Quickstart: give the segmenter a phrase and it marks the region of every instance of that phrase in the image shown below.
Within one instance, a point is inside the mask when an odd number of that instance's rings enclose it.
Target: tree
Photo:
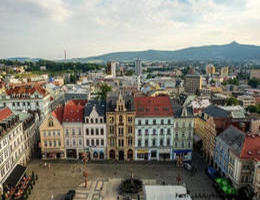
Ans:
[[[257,88],[260,84],[260,79],[254,78],[253,78],[248,81],[248,85],[249,85],[253,88]]]
[[[229,98],[226,100],[226,105],[229,106],[234,106],[232,105],[236,106],[234,105],[239,105],[239,101],[235,98],[233,97]]]
[[[99,85],[99,91],[97,95],[97,98],[101,100],[106,100],[107,94],[109,91],[112,91],[112,87],[106,84],[103,84]]]

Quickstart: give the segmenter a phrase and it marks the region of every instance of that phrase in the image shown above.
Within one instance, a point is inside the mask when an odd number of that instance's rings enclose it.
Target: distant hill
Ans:
[[[26,62],[36,62],[42,58],[37,58],[23,57],[12,57],[7,59],[13,61]]]
[[[109,60],[122,61],[132,61],[138,58],[142,60],[163,61],[167,61],[198,60],[217,60],[222,61],[220,60],[231,61],[239,61],[256,60],[260,61],[260,46],[240,44],[236,42],[232,42],[232,43],[224,45],[215,45],[196,47],[192,47],[179,50],[171,51],[165,51],[153,50],[141,51],[123,52],[119,52],[111,53],[93,57],[81,58],[77,58],[71,59],[71,61],[78,62],[105,62]]]
[[[139,58],[142,60],[153,61],[179,61],[188,60],[211,61],[253,61],[260,62],[260,46],[240,44],[234,41],[232,43],[224,45],[213,45],[196,47],[192,47],[179,50],[169,51],[152,50],[140,51],[120,52],[110,53],[92,57],[80,58],[74,58],[66,60],[72,62],[90,62],[97,63],[106,62],[110,60],[121,61],[133,61]],[[18,57],[16,58],[9,58],[10,60],[27,61],[37,61],[41,58]],[[62,62],[63,60],[57,60]]]

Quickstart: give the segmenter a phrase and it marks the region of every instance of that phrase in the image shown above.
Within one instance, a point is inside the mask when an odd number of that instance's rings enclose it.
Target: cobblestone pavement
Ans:
[[[192,175],[184,169],[180,169],[174,163],[150,162],[112,162],[106,161],[98,163],[88,163],[88,175],[89,185],[91,184],[94,186],[87,192],[84,191],[84,187],[81,185],[84,181],[83,172],[83,164],[79,162],[61,161],[63,162],[50,162],[50,168],[44,164],[44,161],[36,160],[31,161],[28,167],[29,172],[33,171],[37,174],[39,178],[30,196],[29,200],[51,200],[53,195],[53,200],[63,200],[67,191],[71,189],[77,189],[79,199],[93,199],[89,197],[89,194],[99,194],[98,192],[94,192],[95,188],[100,187],[98,181],[105,183],[111,180],[115,181],[120,179],[129,178],[132,171],[136,178],[144,179],[148,179],[153,182],[156,181],[158,185],[164,183],[166,184],[177,185],[177,180],[176,178],[178,174],[182,177],[182,181],[190,192],[194,200],[214,200],[220,198],[213,197],[216,193],[212,186],[212,182],[205,174],[204,170],[206,166],[199,155],[194,154],[193,165],[198,169],[196,174]],[[115,192],[116,188],[106,190],[105,187],[116,187],[110,184],[105,184],[103,191],[99,193],[106,199],[113,199],[116,195],[111,191]],[[83,198],[85,194],[87,198]],[[79,188],[80,184],[82,188]]]

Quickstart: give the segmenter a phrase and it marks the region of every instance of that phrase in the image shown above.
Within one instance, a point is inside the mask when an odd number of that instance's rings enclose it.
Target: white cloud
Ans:
[[[197,45],[226,43],[235,40],[244,43],[260,44],[260,35],[259,18],[260,2],[255,0],[231,0],[226,3],[222,0],[43,0],[1,0],[0,9],[0,30],[0,47],[0,57],[24,55],[29,56],[54,58],[62,57],[64,48],[66,48],[70,57],[83,57],[90,56],[108,52],[119,51],[153,49],[174,49]]]

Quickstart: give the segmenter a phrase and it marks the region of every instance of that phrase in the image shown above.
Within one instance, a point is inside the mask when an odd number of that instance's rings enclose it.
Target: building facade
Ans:
[[[134,132],[135,128],[135,111],[134,107],[133,98],[131,94],[124,93],[118,92],[120,93],[110,93],[107,98],[106,105],[106,110],[107,132],[107,155],[108,159],[125,160],[133,160],[134,158],[135,136]]]
[[[24,151],[25,149],[25,142],[23,132],[23,125],[21,121],[19,120],[19,116],[14,114],[8,107],[7,107],[0,109],[0,195],[3,191],[3,185],[6,180],[12,171],[16,166],[18,164],[25,165],[26,163],[26,156]]]
[[[42,117],[46,116],[48,114],[50,107],[50,95],[40,84],[36,83],[29,83],[25,84],[17,85],[7,88],[5,93],[0,94],[0,106],[4,106],[3,107],[7,106],[11,109],[15,111],[26,111],[30,110],[35,111],[41,111]]]
[[[174,122],[173,119],[173,113],[169,97],[167,96],[160,96],[156,97],[135,97],[134,101],[135,101],[136,114],[135,123],[135,160],[172,160],[173,156],[172,154]]]
[[[68,159],[82,159],[83,157],[83,153],[85,152],[84,148],[83,135],[83,124],[84,110],[85,104],[88,102],[85,100],[71,100],[65,105],[64,109],[63,118],[64,140],[65,145],[66,157]]]
[[[202,88],[202,77],[199,75],[186,75],[185,78],[184,82],[184,86],[185,92],[190,93],[196,93],[196,92],[201,90]]]
[[[105,102],[103,101],[93,100],[89,100],[85,107],[84,116],[83,130],[84,134],[83,138],[84,142],[84,147],[85,151],[89,153],[89,159],[95,159],[93,160],[101,159],[99,160],[106,159],[106,147],[107,141],[106,136],[107,138],[106,129],[106,120],[105,115],[106,117],[105,108]]]
[[[48,115],[42,123],[39,128],[40,132],[40,135],[42,159],[65,159],[64,138],[64,133],[62,123],[63,110],[64,108],[63,106],[59,106],[53,112]]]
[[[142,74],[142,63],[140,59],[139,59],[135,61],[135,72],[137,76],[141,76]]]

